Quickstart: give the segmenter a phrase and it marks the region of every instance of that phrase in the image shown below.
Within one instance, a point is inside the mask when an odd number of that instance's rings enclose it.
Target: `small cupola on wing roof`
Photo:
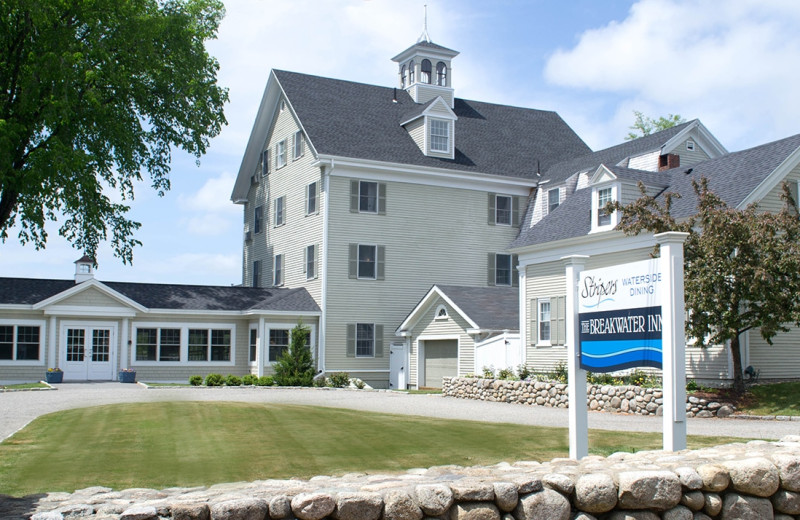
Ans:
[[[75,283],[78,284],[90,280],[94,278],[94,268],[95,260],[85,254],[84,256],[74,262],[76,267],[75,270]]]
[[[453,109],[454,103],[454,90],[452,86],[452,59],[460,53],[432,42],[427,32],[427,15],[425,21],[423,31],[416,43],[391,59],[398,64],[398,80],[400,88],[405,89],[416,103],[424,104],[437,97],[442,97]]]

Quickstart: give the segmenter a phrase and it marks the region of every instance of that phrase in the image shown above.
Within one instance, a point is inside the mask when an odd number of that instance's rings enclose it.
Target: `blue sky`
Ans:
[[[556,111],[595,150],[621,142],[633,120],[633,109],[655,116],[677,113],[688,119],[699,118],[731,152],[800,132],[800,66],[800,3],[795,0],[647,0],[633,1],[611,0],[530,1],[394,0],[228,0],[219,38],[208,46],[221,63],[220,82],[231,90],[226,113],[229,123],[197,167],[192,157],[175,155],[171,174],[172,190],[160,199],[146,183],[137,186],[131,214],[143,224],[137,235],[144,245],[134,250],[134,266],[124,266],[105,243],[98,252],[98,279],[109,280],[234,285],[241,282],[242,210],[228,199],[271,67],[386,86],[396,85],[396,67],[389,59],[415,42],[422,30],[423,4],[428,4],[428,33],[434,42],[462,52],[453,62],[452,78],[458,97]],[[0,246],[0,276],[71,278],[74,261],[82,255],[57,235],[58,224],[50,223],[47,250],[38,251],[11,238]]]

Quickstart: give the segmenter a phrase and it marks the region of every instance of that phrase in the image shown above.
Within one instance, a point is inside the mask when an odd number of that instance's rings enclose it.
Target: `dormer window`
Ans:
[[[436,152],[449,153],[449,122],[445,120],[431,119],[430,124],[430,150]]]
[[[560,188],[553,188],[548,191],[548,213],[550,213],[560,205]]]
[[[432,65],[429,59],[422,59],[421,65],[420,82],[424,83],[429,84],[431,83],[432,75]]]
[[[447,86],[447,65],[443,62],[438,62],[436,68],[437,77],[436,84],[439,86]]]
[[[613,201],[613,197],[612,188],[608,187],[597,190],[597,227],[609,226],[611,223],[611,214],[606,211],[605,207],[608,203]]]
[[[409,70],[408,75],[409,73],[409,79],[408,84],[411,85],[415,82],[415,62],[412,60],[409,64]]]

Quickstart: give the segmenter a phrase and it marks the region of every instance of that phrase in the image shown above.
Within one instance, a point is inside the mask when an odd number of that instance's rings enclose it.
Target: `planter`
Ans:
[[[118,376],[119,382],[124,383],[136,383],[136,371],[119,371]]]
[[[45,381],[50,384],[57,383],[62,383],[63,379],[63,371],[47,371],[46,374]]]

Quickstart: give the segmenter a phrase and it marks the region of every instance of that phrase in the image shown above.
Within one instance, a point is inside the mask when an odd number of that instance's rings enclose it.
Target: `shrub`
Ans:
[[[532,373],[525,364],[520,364],[517,368],[517,372],[520,379],[523,380],[529,379],[531,377]]]
[[[199,375],[193,375],[189,377],[189,384],[193,386],[199,386],[203,384],[203,377]]]
[[[690,392],[693,392],[698,390],[698,386],[697,382],[693,379],[688,379],[686,383],[686,390]]]
[[[223,386],[225,379],[221,374],[211,373],[206,376],[205,381],[206,386]]]
[[[331,386],[335,388],[343,388],[349,386],[350,380],[349,374],[346,372],[338,372],[332,374],[330,378],[331,382]]]
[[[357,380],[354,380],[354,385],[355,385],[357,389],[364,389],[366,385],[366,384],[363,380],[359,379],[355,379]]]
[[[282,386],[312,386],[313,382],[314,370],[313,360],[308,342],[310,330],[299,322],[296,327],[292,329],[289,348],[281,355],[275,366],[275,381]]]
[[[249,386],[253,386],[257,384],[258,377],[252,374],[247,374],[242,377],[242,384]]]
[[[567,364],[564,362],[558,362],[554,367],[552,373],[551,371],[548,375],[551,380],[561,383],[568,383],[568,373]]]
[[[313,379],[312,386],[317,388],[324,387],[328,386],[328,379],[324,377],[321,377]]]
[[[241,386],[242,382],[241,378],[237,376],[232,374],[228,374],[225,379],[225,385],[228,386]]]
[[[516,376],[513,370],[509,368],[505,368],[498,371],[498,378],[502,380],[511,380],[516,379]]]
[[[484,366],[482,369],[482,374],[483,378],[488,379],[493,379],[495,376],[494,370],[493,366]]]
[[[271,376],[262,376],[257,379],[256,385],[259,386],[274,386],[275,382],[274,383],[274,378]]]

